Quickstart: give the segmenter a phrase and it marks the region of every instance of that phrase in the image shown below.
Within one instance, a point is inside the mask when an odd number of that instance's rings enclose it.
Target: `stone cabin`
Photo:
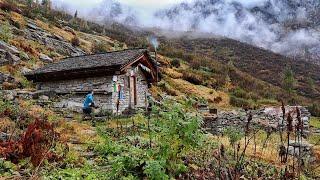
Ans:
[[[148,50],[144,49],[129,49],[127,50],[117,51],[99,54],[79,56],[67,58],[55,63],[49,64],[41,68],[24,75],[28,80],[32,80],[37,86],[37,91],[50,92],[63,97],[56,105],[57,108],[70,108],[74,110],[81,111],[83,101],[89,90],[94,90],[94,96],[96,104],[100,109],[111,111],[114,113],[121,113],[128,109],[145,108],[147,104],[148,88],[150,84],[156,81],[156,64],[150,56]]]

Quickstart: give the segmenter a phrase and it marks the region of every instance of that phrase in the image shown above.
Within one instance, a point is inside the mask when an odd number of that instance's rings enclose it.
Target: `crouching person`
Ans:
[[[84,121],[87,117],[92,120],[93,118],[92,112],[93,110],[92,108],[95,106],[94,101],[93,91],[91,91],[86,95],[83,105],[83,113],[84,113],[83,117]]]

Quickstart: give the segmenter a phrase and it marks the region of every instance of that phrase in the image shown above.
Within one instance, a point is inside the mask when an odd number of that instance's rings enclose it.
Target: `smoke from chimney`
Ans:
[[[150,44],[154,47],[155,50],[157,50],[159,46],[159,43],[156,37],[152,36],[151,35],[148,39]]]

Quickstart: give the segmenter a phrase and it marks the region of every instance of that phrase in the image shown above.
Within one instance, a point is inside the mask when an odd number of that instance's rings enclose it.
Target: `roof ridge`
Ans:
[[[135,48],[131,48],[119,50],[104,52],[92,54],[87,54],[75,56],[71,56],[60,59],[59,61],[69,59],[71,58],[82,57],[97,55],[109,54],[112,53],[117,52],[121,52],[131,50],[148,50],[147,48],[139,47]]]

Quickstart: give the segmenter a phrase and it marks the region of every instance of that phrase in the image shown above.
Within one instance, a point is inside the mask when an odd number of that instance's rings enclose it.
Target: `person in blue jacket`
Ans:
[[[95,106],[94,101],[93,91],[91,91],[86,95],[83,105],[83,112],[86,116],[87,115],[91,116],[92,111],[92,107],[94,107]]]

